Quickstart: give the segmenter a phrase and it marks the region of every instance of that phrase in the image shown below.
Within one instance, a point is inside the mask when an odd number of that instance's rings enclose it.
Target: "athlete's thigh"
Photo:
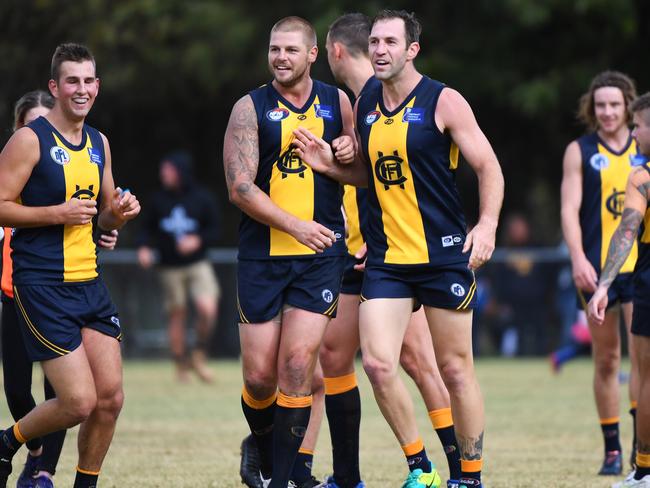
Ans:
[[[82,340],[88,361],[91,368],[97,393],[100,398],[113,395],[121,391],[122,385],[122,362],[120,344],[115,338],[97,330],[90,328],[82,328]]]
[[[273,320],[257,323],[243,323],[239,324],[239,331],[242,366],[245,377],[249,374],[258,375],[262,375],[273,380],[277,377],[276,369],[281,330],[279,318],[277,320]]]
[[[435,355],[431,335],[424,310],[424,307],[423,307],[412,313],[408,326],[405,333],[401,353],[401,359],[418,364],[431,363],[435,366]]]
[[[89,396],[94,396],[96,392],[92,370],[89,363],[83,343],[73,351],[65,355],[51,359],[42,361],[41,364],[45,375],[55,391],[57,397],[65,401],[80,397],[85,398]]]
[[[283,312],[281,324],[281,333],[279,351],[279,364],[293,355],[303,352],[308,354],[313,359],[314,365],[317,358],[317,353],[320,347],[327,325],[330,320],[329,316],[293,307],[289,307]]]
[[[439,366],[451,358],[463,357],[471,360],[472,354],[472,323],[473,313],[471,309],[467,310],[461,310],[447,309],[425,306],[424,308]]]
[[[361,348],[364,359],[372,359],[387,362],[397,367],[405,331],[407,327],[413,310],[414,298],[377,298],[361,302],[359,313],[359,324]]]
[[[352,372],[354,368],[354,359],[360,346],[359,337],[359,296],[341,293],[339,297],[337,316],[331,320],[326,329],[320,352],[321,363],[326,377],[339,376]]]
[[[617,355],[620,354],[621,341],[619,328],[620,318],[620,310],[617,305],[616,307],[610,308],[606,311],[604,320],[602,324],[597,325],[589,323],[589,326],[592,338],[592,345],[594,356],[598,357],[604,354],[610,355],[613,354]]]

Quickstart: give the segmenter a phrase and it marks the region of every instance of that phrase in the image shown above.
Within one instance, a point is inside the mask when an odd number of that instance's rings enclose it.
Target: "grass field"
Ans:
[[[218,374],[218,383],[213,387],[197,383],[181,385],[174,382],[171,365],[164,362],[126,362],[125,367],[126,400],[113,444],[103,468],[100,488],[161,487],[241,487],[238,474],[240,439],[248,432],[239,404],[241,381],[239,364],[233,360],[211,363]],[[552,375],[544,360],[514,360],[488,359],[478,361],[477,368],[486,401],[486,426],[484,483],[487,488],[540,486],[549,487],[608,487],[615,479],[595,476],[602,458],[602,443],[591,390],[591,364],[587,359],[572,363],[558,376]],[[361,464],[363,476],[368,487],[399,487],[406,474],[406,468],[400,448],[378,410],[365,375],[359,374],[363,406],[361,433]],[[428,452],[436,461],[444,477],[447,473],[446,461],[421,401],[416,401],[419,424]],[[56,477],[58,487],[72,486],[75,462],[75,429],[69,433]],[[314,464],[314,473],[320,477],[331,471],[331,453],[327,425],[324,421]],[[625,391],[621,402],[624,455],[627,460],[631,438],[631,425]],[[19,473],[25,454],[21,451],[14,460],[14,473]],[[8,424],[8,411],[3,400],[0,410],[4,424]],[[36,374],[35,384],[40,384],[40,374]],[[13,475],[8,486],[16,486]]]

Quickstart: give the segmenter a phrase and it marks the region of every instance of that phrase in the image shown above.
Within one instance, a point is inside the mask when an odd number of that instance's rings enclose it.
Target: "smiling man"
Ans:
[[[239,237],[238,292],[239,327],[244,381],[241,406],[259,450],[264,487],[272,477],[271,487],[286,488],[296,456],[309,421],[312,401],[312,378],[325,328],[336,312],[345,252],[341,188],[337,181],[312,171],[294,151],[294,129],[304,127],[331,143],[342,134],[353,135],[352,110],[346,95],[336,88],[312,79],[309,71],[317,56],[316,34],[310,23],[300,17],[288,17],[276,22],[271,31],[267,60],[274,80],[242,97],[233,108],[224,140],[224,165],[230,200],[243,211]],[[348,159],[354,157],[353,150],[347,153]]]
[[[621,72],[607,71],[595,76],[588,90],[580,100],[579,117],[592,132],[568,144],[564,156],[561,195],[562,228],[571,258],[573,277],[578,294],[578,305],[584,309],[595,289],[607,252],[607,246],[622,215],[626,180],[633,166],[631,157],[637,152],[629,127],[628,106],[636,95],[635,83]],[[591,327],[592,353],[595,365],[593,387],[604,443],[604,458],[599,475],[619,475],[622,471],[622,452],[619,433],[619,402],[620,398],[618,374],[620,366],[621,344],[619,329],[620,309],[630,340],[633,288],[632,275],[638,250],[634,246],[615,281],[609,288],[609,308],[605,316],[605,323],[598,327]],[[636,357],[631,349],[631,369],[629,392],[633,419],[636,411],[636,391],[638,387]],[[634,453],[630,461],[634,464]]]
[[[360,305],[360,338],[364,368],[370,380],[380,409],[401,445],[410,470],[402,488],[437,488],[442,480],[427,455],[415,421],[412,400],[398,373],[400,351],[412,311],[423,306],[431,334],[440,372],[449,392],[461,460],[461,477],[458,487],[472,488],[481,486],[484,418],[483,401],[473,365],[471,335],[476,286],[473,271],[490,259],[494,248],[496,228],[504,192],[504,181],[498,161],[487,139],[481,130],[467,101],[456,91],[419,73],[413,63],[419,51],[420,24],[413,14],[402,11],[383,10],[374,18],[369,40],[369,53],[376,78],[382,82],[363,91],[356,105],[356,127],[359,133],[359,160],[365,160],[368,185],[367,258]],[[327,175],[350,183],[358,174],[347,166],[336,163],[327,146],[304,129],[297,129],[297,152],[308,164]],[[468,234],[455,179],[459,150],[478,176],[480,201],[479,221]]]
[[[100,228],[107,230],[117,229],[139,214],[140,206],[134,195],[114,187],[109,144],[105,136],[85,123],[85,118],[92,107],[99,89],[94,58],[85,46],[64,43],[56,49],[52,61],[52,77],[49,88],[56,101],[51,111],[15,132],[0,155],[0,225],[16,228],[12,243],[14,297],[29,358],[40,363],[57,396],[37,406],[14,425],[0,434],[0,486],[4,487],[11,470],[11,459],[22,443],[45,434],[81,424],[78,436],[79,455],[74,488],[91,488],[96,486],[100,469],[111,442],[123,400],[120,344],[121,332],[118,315],[98,271],[95,244],[92,240],[95,215]]]

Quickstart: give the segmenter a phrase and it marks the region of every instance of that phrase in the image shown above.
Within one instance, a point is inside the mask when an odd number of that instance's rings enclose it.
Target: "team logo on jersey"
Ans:
[[[94,195],[93,189],[94,185],[90,184],[88,188],[82,188],[78,185],[75,185],[76,191],[72,194],[71,198],[77,198],[83,200],[89,200],[95,198],[95,193]]]
[[[391,125],[394,121],[394,119],[392,118],[387,118],[384,122],[385,125]]]
[[[609,165],[609,159],[604,155],[599,153],[595,153],[590,159],[590,163],[591,167],[597,171],[605,170]]]
[[[305,114],[301,114],[297,116],[297,118],[299,121],[303,121],[307,119],[307,116]]]
[[[424,123],[424,109],[418,108],[407,107],[404,112],[403,116],[402,121],[408,123]]]
[[[634,167],[638,166],[642,166],[648,162],[650,162],[650,158],[644,155],[639,153],[640,154],[630,154],[629,158],[630,160],[630,165]]]
[[[273,122],[278,122],[288,117],[290,113],[288,109],[280,107],[278,107],[268,111],[266,114],[267,119]]]
[[[453,283],[450,288],[450,290],[454,295],[458,297],[462,297],[465,296],[466,292],[465,288],[460,284],[458,283]]]
[[[110,321],[114,324],[119,328],[120,326],[120,321],[118,317],[116,316],[111,316]]]
[[[290,148],[281,155],[276,164],[277,168],[282,174],[282,179],[286,178],[291,174],[297,174],[299,177],[304,178],[304,173],[307,169],[307,167],[300,158],[294,153],[293,148]]]
[[[332,107],[328,105],[316,104],[315,105],[315,111],[316,117],[328,120],[332,120],[333,118],[333,112]]]
[[[624,208],[624,202],[625,192],[621,191],[618,191],[614,188],[611,195],[607,199],[605,204],[608,211],[612,214],[615,219],[621,216]]]
[[[323,289],[321,294],[324,301],[329,304],[333,302],[334,297],[333,293],[328,289]]]
[[[59,146],[53,146],[50,150],[50,155],[54,162],[60,165],[66,165],[70,160],[70,156],[68,152],[63,148]]]
[[[100,165],[102,162],[101,155],[100,153],[97,149],[90,147],[88,149],[90,160],[93,163]]]
[[[442,247],[449,247],[456,246],[462,244],[463,240],[461,234],[453,234],[455,235],[451,235],[443,236],[441,239]]]
[[[381,115],[379,111],[371,111],[366,115],[365,120],[366,125],[371,125],[377,121],[380,117]]]
[[[390,186],[397,185],[402,189],[405,189],[404,183],[408,180],[403,174],[402,167],[404,160],[399,156],[397,150],[391,155],[384,156],[383,152],[378,152],[379,159],[376,162],[374,167],[375,175],[379,181],[383,184],[385,190],[389,190]]]
[[[339,240],[340,239],[343,237],[341,232],[335,232],[334,237],[335,235],[335,239]]]

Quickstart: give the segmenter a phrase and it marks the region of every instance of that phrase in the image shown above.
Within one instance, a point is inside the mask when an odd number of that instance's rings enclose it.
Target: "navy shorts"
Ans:
[[[379,298],[415,298],[417,309],[421,305],[445,309],[465,310],[475,308],[476,302],[476,281],[473,272],[467,268],[467,262],[433,267],[429,265],[401,267],[366,267],[361,296],[362,301]]]
[[[619,303],[628,303],[633,301],[634,295],[634,290],[633,273],[623,273],[616,276],[616,277],[608,289],[608,302],[607,309]],[[593,294],[580,290],[577,291],[578,296],[577,298],[578,308],[586,311],[589,302]]]
[[[634,300],[633,315],[631,329],[632,334],[646,337],[650,337],[650,304],[645,300]]]
[[[240,260],[238,264],[237,278],[238,310],[241,323],[257,323],[266,322],[277,316],[285,304],[304,310],[329,316],[335,318],[344,264],[344,256],[318,258],[296,259]]]
[[[351,255],[347,255],[345,259],[345,266],[341,288],[341,293],[351,295],[360,295],[362,287],[364,274],[362,271],[355,270],[354,266],[358,264],[362,264],[365,258],[360,260]]]
[[[45,361],[73,352],[82,342],[81,329],[85,327],[91,328],[120,341],[122,336],[118,313],[101,278],[89,283],[52,285],[14,285],[14,298],[16,310],[20,323],[28,356],[31,361]]]

